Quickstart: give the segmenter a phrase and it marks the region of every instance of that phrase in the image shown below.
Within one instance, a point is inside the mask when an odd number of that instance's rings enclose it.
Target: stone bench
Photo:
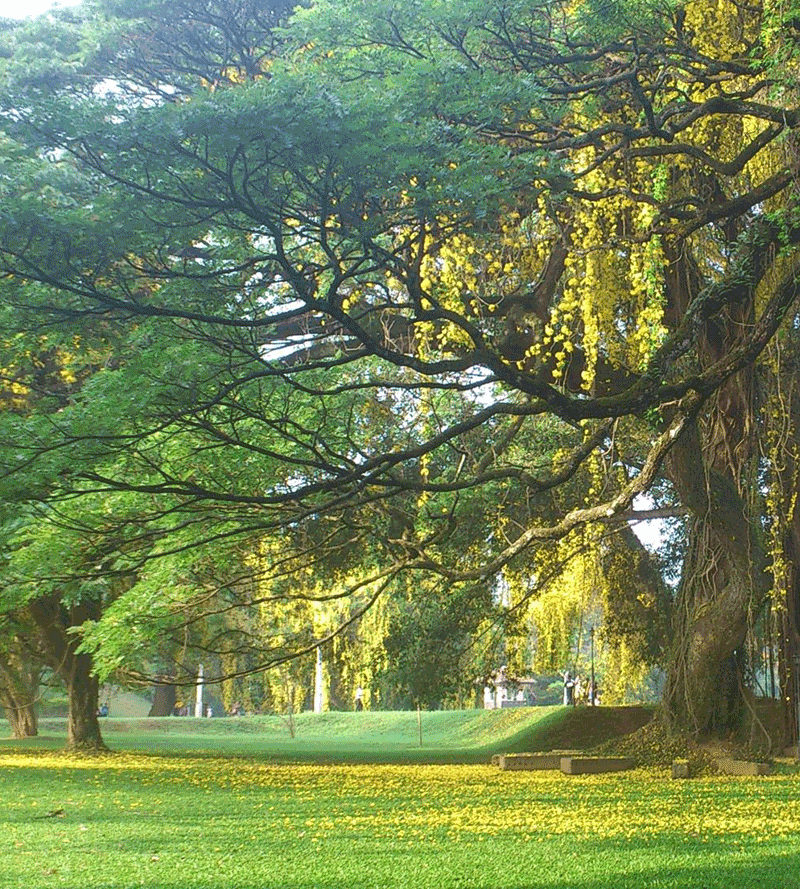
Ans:
[[[768,763],[737,760],[730,758],[721,758],[717,760],[717,769],[720,774],[742,776],[762,776],[770,773],[771,768]]]
[[[547,753],[539,754],[511,754],[499,755],[497,764],[501,770],[559,770],[562,757],[560,754]]]
[[[565,774],[575,775],[580,774],[597,774],[624,771],[635,767],[634,759],[626,757],[574,757],[562,757],[560,764],[561,771]]]
[[[625,757],[592,757],[565,751],[552,751],[546,753],[498,754],[492,755],[491,762],[502,770],[521,771],[558,770],[565,774],[596,774],[628,770],[635,767],[635,760]]]

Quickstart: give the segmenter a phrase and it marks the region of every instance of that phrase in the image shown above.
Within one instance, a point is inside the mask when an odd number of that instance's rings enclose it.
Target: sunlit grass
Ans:
[[[395,711],[300,713],[294,719],[295,737],[291,737],[286,720],[279,716],[204,719],[182,718],[127,719],[117,718],[103,719],[102,726],[107,743],[115,750],[166,753],[216,752],[234,755],[264,755],[283,760],[387,762],[488,762],[492,753],[575,747],[589,748],[633,727],[619,728],[627,719],[621,711],[644,708],[597,708],[593,710],[556,707],[533,707],[487,711],[479,709],[429,712]],[[37,747],[59,748],[66,742],[66,719],[45,719],[40,724],[41,737],[35,740]],[[0,749],[14,747],[13,741],[0,739]]]
[[[563,708],[542,707],[491,711],[480,710],[417,712],[380,711],[359,713],[300,713],[294,719],[295,737],[291,736],[286,720],[279,716],[204,719],[170,718],[134,720],[112,718],[101,721],[105,740],[114,750],[182,753],[215,752],[234,755],[264,755],[285,760],[404,761],[487,762],[495,749],[514,750],[516,738],[556,715]],[[43,736],[35,743],[57,749],[66,741],[66,720],[47,719],[40,726]],[[0,742],[0,749],[13,746],[11,739]]]
[[[567,776],[553,772],[504,772],[487,765],[276,764],[255,759],[127,754],[81,760],[50,753],[8,753],[0,756],[0,844],[0,886],[39,889],[47,887],[186,889],[226,889],[340,887],[484,887],[488,889],[638,887],[703,887],[717,889],[800,887],[800,783],[792,768],[768,778],[710,778],[674,782],[663,772],[645,771],[599,776]]]

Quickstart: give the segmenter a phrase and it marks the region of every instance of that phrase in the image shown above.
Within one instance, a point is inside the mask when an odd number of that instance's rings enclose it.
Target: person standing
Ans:
[[[363,711],[364,707],[363,702],[363,689],[360,685],[356,690],[355,695],[355,710],[359,712]]]
[[[574,681],[571,676],[570,671],[567,670],[562,674],[564,683],[563,700],[563,706],[569,706],[574,705]]]

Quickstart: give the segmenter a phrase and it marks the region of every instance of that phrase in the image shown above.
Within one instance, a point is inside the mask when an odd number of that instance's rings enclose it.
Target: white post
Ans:
[[[196,690],[195,717],[201,718],[204,715],[203,710],[203,666],[201,663],[198,668],[198,672]]]
[[[323,681],[323,665],[321,648],[319,645],[316,650],[315,692],[314,693],[314,713],[323,713],[323,700],[324,696]]]

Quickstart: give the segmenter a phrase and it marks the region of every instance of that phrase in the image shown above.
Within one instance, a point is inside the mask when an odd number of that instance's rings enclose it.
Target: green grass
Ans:
[[[708,889],[791,889],[800,885],[800,804],[796,774],[785,774],[765,779],[710,779],[674,783],[663,774],[640,771],[619,775],[570,778],[559,773],[508,773],[483,765],[270,764],[253,758],[165,757],[129,754],[94,760],[6,754],[0,757],[0,834],[5,852],[0,858],[0,885],[7,889],[69,887],[85,889],[278,889],[482,888],[489,889],[620,889],[704,887]],[[42,817],[59,808],[64,815]]]
[[[422,744],[420,738],[417,712],[387,712],[300,714],[295,717],[295,737],[291,736],[286,720],[277,716],[209,719],[175,718],[132,720],[110,718],[102,721],[105,740],[115,751],[204,752],[238,755],[259,754],[273,759],[301,761],[412,762],[486,762],[496,749],[511,749],[537,724],[557,716],[559,708],[532,708],[527,710],[484,711],[480,710],[427,712],[421,714]],[[40,729],[49,747],[54,750],[64,743],[66,725],[63,720],[43,720]]]
[[[106,741],[114,750],[169,753],[202,752],[242,755],[258,754],[277,760],[371,762],[487,762],[493,753],[568,748],[589,749],[615,736],[632,731],[650,717],[650,710],[634,707],[575,709],[559,707],[538,707],[490,711],[476,710],[422,712],[422,744],[417,712],[331,712],[317,715],[306,712],[295,717],[296,735],[292,739],[286,720],[280,717],[123,719],[113,718],[101,720]],[[40,724],[41,737],[34,742],[48,749],[57,749],[65,743],[66,723],[61,719],[45,719]],[[12,740],[0,741],[0,750],[13,745]]]
[[[107,725],[108,740],[121,752],[105,757],[81,758],[50,752],[61,736],[0,746],[0,888],[5,889],[382,889],[757,889],[800,889],[800,772],[787,761],[770,778],[705,778],[673,782],[665,772],[648,770],[597,776],[504,772],[476,760],[490,749],[512,742],[538,743],[569,723],[568,711],[526,714],[424,713],[423,736],[430,758],[472,750],[475,760],[466,764],[413,762],[417,714],[331,714],[300,719],[294,742],[282,722],[267,720],[173,720],[141,730],[141,723]],[[335,748],[337,762],[312,760],[313,749]],[[384,763],[363,755],[382,738]],[[288,744],[301,753],[296,762],[287,760]]]

